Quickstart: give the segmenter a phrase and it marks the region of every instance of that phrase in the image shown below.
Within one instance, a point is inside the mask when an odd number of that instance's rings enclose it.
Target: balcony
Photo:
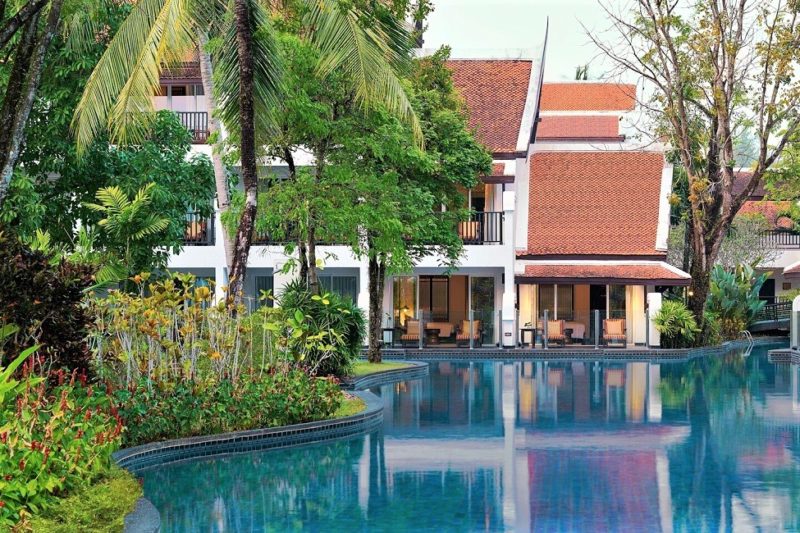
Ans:
[[[476,212],[471,214],[470,219],[458,223],[458,233],[465,245],[478,245],[503,244],[503,234],[504,212]]]
[[[800,233],[790,230],[773,230],[769,231],[766,231],[761,234],[762,243],[766,246],[773,247],[779,249],[800,249]]]
[[[197,213],[188,213],[186,216],[186,227],[184,237],[184,245],[189,246],[214,246],[215,242],[214,220],[213,216],[207,218],[202,216]]]
[[[195,111],[175,111],[180,120],[181,124],[192,134],[192,144],[203,144],[207,143],[209,134],[208,125],[208,113]]]

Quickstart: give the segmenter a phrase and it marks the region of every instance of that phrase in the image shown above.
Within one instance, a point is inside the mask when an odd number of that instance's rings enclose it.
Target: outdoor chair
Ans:
[[[566,343],[565,324],[565,320],[547,320],[547,339],[548,345],[554,343],[561,343],[564,347]]]
[[[603,319],[603,335],[602,339],[604,344],[608,345],[612,342],[619,342],[624,346],[627,340],[627,336],[625,330],[625,319]]]
[[[201,242],[204,240],[206,231],[206,221],[194,221],[187,223],[184,237],[186,242]]]
[[[478,242],[480,235],[480,224],[476,221],[463,221],[458,223],[458,233],[460,238],[466,242]]]
[[[401,344],[405,347],[407,343],[411,343],[418,344],[420,337],[420,322],[417,320],[406,320],[406,328],[405,332],[400,336]]]
[[[470,320],[462,320],[462,322],[456,337],[457,346],[468,346],[470,341]],[[482,337],[482,324],[480,320],[474,320],[472,323],[472,332],[473,346],[479,345]]]

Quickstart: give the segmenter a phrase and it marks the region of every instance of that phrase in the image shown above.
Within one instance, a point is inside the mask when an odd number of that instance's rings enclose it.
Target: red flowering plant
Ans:
[[[0,530],[12,527],[53,504],[60,497],[89,484],[105,474],[110,467],[111,453],[119,447],[123,425],[113,405],[109,391],[87,384],[85,374],[57,372],[50,381],[40,376],[42,359],[31,355],[32,350],[26,350],[7,370],[0,369],[0,437]],[[8,370],[21,364],[18,381]]]

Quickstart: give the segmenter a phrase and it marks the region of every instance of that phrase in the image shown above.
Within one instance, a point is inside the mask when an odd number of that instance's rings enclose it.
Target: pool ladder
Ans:
[[[752,334],[748,330],[744,330],[739,334],[744,337],[748,344],[748,346],[743,355],[746,357],[750,355],[754,346],[754,340]]]

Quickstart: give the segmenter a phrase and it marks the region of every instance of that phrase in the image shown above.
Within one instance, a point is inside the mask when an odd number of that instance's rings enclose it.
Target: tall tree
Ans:
[[[758,185],[789,143],[797,139],[800,116],[797,111],[800,95],[800,82],[795,72],[800,56],[798,44],[798,4],[792,1],[778,0],[770,2],[754,0],[691,2],[664,2],[660,0],[636,0],[631,10],[620,12],[605,4],[614,37],[591,35],[593,42],[618,66],[620,75],[636,75],[645,83],[643,105],[653,120],[655,137],[666,139],[671,145],[687,176],[689,193],[688,227],[691,250],[689,306],[698,318],[702,318],[710,283],[710,273],[725,237],[740,207]],[[742,163],[735,158],[736,147],[742,135],[755,135],[755,161],[741,188],[734,189],[735,169]]]
[[[0,111],[0,119],[4,126],[0,132],[0,206],[5,199],[23,144],[25,128],[39,85],[47,51],[58,29],[64,0],[27,0],[13,15],[6,17],[7,6],[5,0],[0,5],[0,49],[12,46],[12,40],[16,38],[15,50],[6,52],[7,57],[11,57],[12,65],[5,88],[5,93]]]
[[[197,45],[197,30],[216,31],[208,37],[222,41],[212,52],[215,72],[214,95],[221,117],[239,150],[248,205],[242,212],[231,264],[231,294],[238,295],[245,277],[255,215],[257,174],[256,163],[262,140],[274,125],[271,110],[277,107],[282,81],[282,74],[270,14],[298,8],[303,28],[301,33],[323,56],[318,72],[324,77],[334,72],[346,72],[352,81],[356,101],[367,108],[382,103],[410,123],[421,140],[419,125],[395,72],[396,66],[402,64],[402,50],[407,48],[408,36],[399,20],[389,25],[370,16],[369,2],[342,3],[334,0],[305,0],[297,2],[258,2],[254,0],[234,0],[228,3],[205,0],[186,2],[182,0],[141,0],[117,33],[89,79],[74,119],[74,126],[79,147],[84,147],[107,128],[114,142],[129,142],[140,136],[152,108],[151,98],[159,86],[159,74],[164,65],[181,60]]]

